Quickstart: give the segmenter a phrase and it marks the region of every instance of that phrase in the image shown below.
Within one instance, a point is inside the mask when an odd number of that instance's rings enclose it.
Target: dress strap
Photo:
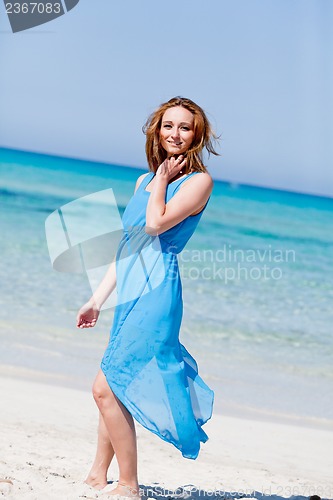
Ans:
[[[141,182],[139,187],[138,190],[145,190],[147,186],[154,176],[156,174],[153,172],[148,172],[148,173]]]
[[[195,171],[177,180],[180,182],[175,181],[176,187],[175,186],[175,191],[178,190],[178,189],[182,183],[186,181],[191,177],[194,175],[201,173],[197,171]]]
[[[175,188],[174,193],[178,190],[180,185],[194,175],[201,173],[202,172],[195,171],[182,178],[180,178],[180,182],[177,182],[177,184]],[[200,218],[204,211],[207,205],[210,198],[210,195],[204,206],[198,213],[193,215],[189,216],[190,219],[195,219],[193,218],[198,217]]]

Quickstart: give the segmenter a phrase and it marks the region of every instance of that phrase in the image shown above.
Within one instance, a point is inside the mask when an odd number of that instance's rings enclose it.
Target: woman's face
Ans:
[[[176,106],[168,109],[163,115],[160,132],[160,141],[162,146],[168,154],[168,156],[177,155],[184,153],[190,148],[194,137],[194,115],[188,110],[180,106]]]

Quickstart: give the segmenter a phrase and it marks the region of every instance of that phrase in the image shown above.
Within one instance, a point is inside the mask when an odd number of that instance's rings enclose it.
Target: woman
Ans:
[[[81,329],[95,326],[101,307],[117,284],[117,303],[109,342],[93,387],[93,395],[99,409],[99,422],[97,454],[85,483],[97,489],[103,489],[107,483],[107,472],[114,454],[119,466],[119,479],[117,487],[107,494],[139,498],[139,487],[137,475],[137,452],[134,419],[163,439],[175,445],[186,458],[196,459],[201,443],[209,439],[201,427],[212,415],[213,393],[199,376],[196,363],[178,339],[183,310],[181,286],[177,257],[193,233],[210,198],[213,182],[202,161],[202,149],[217,155],[211,140],[217,139],[203,110],[191,100],[177,97],[161,105],[147,120],[144,129],[146,136],[146,152],[150,173],[139,176],[135,191],[122,217],[124,232],[117,250],[116,262],[112,263],[105,277],[91,299],[77,313],[77,326]]]

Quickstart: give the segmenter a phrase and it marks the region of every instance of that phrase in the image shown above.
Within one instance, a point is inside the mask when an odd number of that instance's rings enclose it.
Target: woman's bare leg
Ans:
[[[102,415],[99,412],[98,439],[96,455],[94,462],[86,480],[85,481],[88,485],[92,486],[97,489],[103,489],[107,484],[107,472],[111,462],[114,455],[114,450],[112,446],[108,432]]]
[[[134,489],[139,493],[139,489],[137,473],[137,446],[135,426],[132,416],[111,390],[103,372],[100,370],[96,378],[93,388],[93,392],[94,398],[102,416],[119,466],[119,481],[129,486]],[[111,493],[124,495],[124,487],[118,485]]]

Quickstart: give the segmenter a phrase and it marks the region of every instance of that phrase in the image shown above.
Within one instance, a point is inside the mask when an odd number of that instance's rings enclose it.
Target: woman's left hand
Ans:
[[[95,326],[99,316],[100,310],[93,299],[89,299],[91,300],[84,304],[78,312],[76,320],[77,320],[77,327],[82,329],[83,328],[87,328]]]
[[[181,172],[182,168],[185,168],[186,162],[186,158],[184,155],[180,155],[176,158],[173,156],[165,160],[158,168],[156,172],[156,176],[166,180],[168,182],[177,175]]]

